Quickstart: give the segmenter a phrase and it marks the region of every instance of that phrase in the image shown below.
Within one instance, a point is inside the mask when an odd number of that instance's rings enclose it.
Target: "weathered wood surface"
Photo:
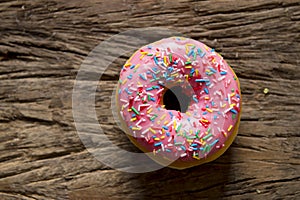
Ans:
[[[212,199],[300,199],[300,105],[299,101],[300,93],[300,0],[200,1],[177,0],[173,1],[154,1],[88,0],[84,1],[42,0],[30,1],[6,0],[0,2],[0,151],[0,199],[148,199],[152,198],[189,199],[207,198]],[[166,168],[153,172],[141,174],[131,174],[117,171],[98,162],[85,148],[77,135],[72,114],[72,88],[78,70],[82,61],[97,44],[115,34],[128,29],[151,26],[165,27],[181,32],[186,36],[202,41],[219,51],[234,69],[240,79],[243,97],[243,112],[239,133],[233,144],[226,153],[214,162],[182,171]],[[111,93],[117,81],[118,71],[128,55],[117,60],[100,82],[101,93],[97,95],[97,114],[105,132],[112,141],[125,149],[138,151],[114,123],[109,109]],[[270,89],[268,94],[263,93],[264,88]]]

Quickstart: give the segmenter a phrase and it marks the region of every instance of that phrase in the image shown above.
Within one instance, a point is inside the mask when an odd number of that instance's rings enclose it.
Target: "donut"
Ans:
[[[241,96],[239,80],[234,72],[221,55],[213,49],[198,41],[182,37],[169,37],[144,46],[139,49],[126,61],[121,70],[116,93],[117,109],[121,126],[133,144],[144,152],[152,152],[147,154],[153,160],[162,165],[178,169],[183,169],[206,163],[214,160],[224,153],[231,144],[237,134],[241,115]]]

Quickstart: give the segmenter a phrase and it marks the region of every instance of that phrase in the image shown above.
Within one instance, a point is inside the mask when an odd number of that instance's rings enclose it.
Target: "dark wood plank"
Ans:
[[[296,0],[204,1],[153,1],[147,0],[137,1],[105,0],[71,1],[54,0],[26,1],[9,0],[0,2],[0,71],[0,199],[152,199],[164,198],[173,199],[284,199],[300,199],[299,187],[300,183],[300,134],[299,130],[300,120],[300,70],[300,2]],[[112,169],[97,161],[87,150],[82,143],[75,129],[72,111],[72,92],[75,78],[82,62],[92,49],[101,42],[120,32],[131,29],[154,26],[168,28],[203,42],[219,51],[236,72],[240,79],[243,98],[243,112],[239,133],[233,144],[226,153],[214,162],[182,171],[166,168],[157,171],[141,174],[131,174]],[[129,151],[139,152],[116,125],[110,109],[112,92],[116,85],[121,66],[130,55],[123,55],[112,64],[99,82],[96,98],[96,110],[99,121],[105,133],[113,143]],[[265,88],[269,89],[268,95],[262,92]]]

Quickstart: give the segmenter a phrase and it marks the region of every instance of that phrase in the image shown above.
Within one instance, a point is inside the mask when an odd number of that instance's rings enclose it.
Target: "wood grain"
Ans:
[[[300,193],[300,102],[300,0],[260,0],[238,1],[231,0],[203,1],[176,0],[168,1],[88,0],[84,1],[42,0],[36,1],[6,0],[0,2],[0,89],[0,199],[177,199],[300,199]],[[92,49],[101,42],[120,32],[131,29],[156,26],[172,29],[215,48],[228,62],[234,69],[240,79],[243,98],[243,112],[239,133],[233,144],[226,153],[214,162],[182,171],[166,168],[157,171],[141,174],[132,174],[114,170],[97,161],[85,148],[77,134],[72,113],[72,91],[75,78],[82,62]],[[97,116],[105,133],[117,145],[127,150],[139,152],[116,125],[113,119],[110,108],[110,99],[118,78],[120,67],[130,55],[124,55],[113,63],[99,82],[96,99]],[[264,88],[270,89],[268,94],[263,93]]]

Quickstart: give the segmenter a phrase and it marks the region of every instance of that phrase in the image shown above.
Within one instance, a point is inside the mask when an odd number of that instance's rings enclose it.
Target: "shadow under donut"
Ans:
[[[219,199],[224,196],[226,190],[225,185],[229,180],[231,164],[230,163],[231,153],[229,148],[226,153],[216,160],[209,163],[182,170],[178,170],[169,168],[164,168],[160,170],[143,174],[137,175],[137,179],[138,179],[141,187],[147,188],[146,192],[145,194],[141,194],[141,198],[149,199],[153,198],[174,199]]]

